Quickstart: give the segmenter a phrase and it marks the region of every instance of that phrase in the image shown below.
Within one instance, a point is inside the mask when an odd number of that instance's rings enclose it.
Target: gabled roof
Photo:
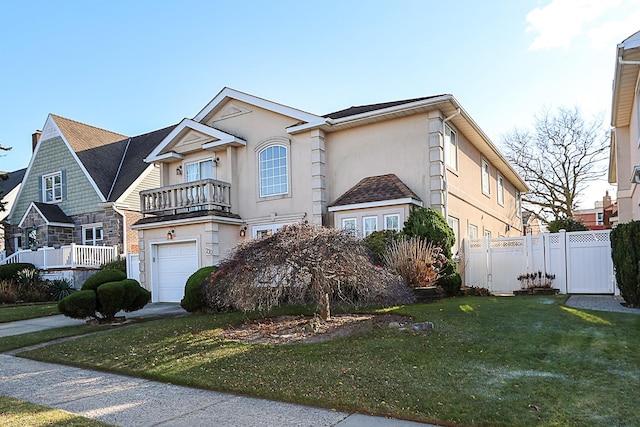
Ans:
[[[24,221],[33,207],[45,221],[47,225],[67,227],[74,227],[75,225],[72,219],[67,216],[57,204],[50,204],[39,202],[31,202],[31,203],[25,212],[18,225],[21,229]]]
[[[344,207],[349,206],[350,209],[365,207],[369,204],[380,202],[384,202],[388,204],[393,201],[397,203],[422,205],[422,202],[416,194],[394,174],[387,174],[385,175],[375,176],[364,178],[338,198],[336,201],[329,205],[331,211],[340,210],[340,207]]]
[[[157,140],[156,145],[144,160],[149,163],[162,161],[168,159],[174,159],[183,157],[178,153],[172,151],[173,147],[180,139],[184,137],[192,131],[196,132],[201,136],[214,139],[214,141],[207,141],[199,146],[203,149],[212,149],[210,150],[222,149],[228,146],[242,146],[246,145],[246,141],[238,137],[190,119],[185,118],[177,125],[172,127],[162,138]]]
[[[21,183],[23,179],[26,172],[26,168],[11,172],[7,172],[8,179],[4,180],[0,180],[0,190],[1,192],[0,197],[4,197],[12,190]]]

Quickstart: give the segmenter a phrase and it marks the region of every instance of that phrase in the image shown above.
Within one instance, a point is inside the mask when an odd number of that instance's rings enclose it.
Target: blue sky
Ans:
[[[529,127],[541,109],[578,105],[587,116],[600,113],[608,127],[616,44],[640,29],[640,0],[607,0],[431,1],[250,1],[107,1],[52,0],[44,1],[3,2],[0,15],[0,144],[14,148],[0,159],[0,170],[15,170],[29,165],[31,133],[42,127],[49,112],[127,135],[136,135],[167,126],[194,115],[225,86],[313,113],[323,114],[351,106],[446,93],[452,93],[498,146],[504,134],[516,127]],[[605,181],[592,187],[582,206],[589,207],[609,188]]]

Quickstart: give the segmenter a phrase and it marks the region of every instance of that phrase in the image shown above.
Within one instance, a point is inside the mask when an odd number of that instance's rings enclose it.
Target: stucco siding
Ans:
[[[363,178],[391,173],[395,174],[428,205],[430,184],[429,179],[429,132],[427,115],[422,114],[326,134],[327,199],[330,204]]]

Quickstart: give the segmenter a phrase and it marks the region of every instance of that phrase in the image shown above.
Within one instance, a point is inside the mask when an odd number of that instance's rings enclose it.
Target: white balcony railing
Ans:
[[[231,185],[228,183],[211,179],[202,180],[172,185],[140,192],[142,215],[146,214],[167,215],[200,210],[220,210],[226,212],[230,212],[230,193]]]
[[[93,246],[72,244],[67,246],[61,246],[60,248],[46,247],[35,250],[20,250],[8,257],[0,261],[0,264],[19,263],[30,263],[35,265],[39,269],[89,268],[97,268],[106,263],[115,260],[118,255],[118,251],[117,246]]]

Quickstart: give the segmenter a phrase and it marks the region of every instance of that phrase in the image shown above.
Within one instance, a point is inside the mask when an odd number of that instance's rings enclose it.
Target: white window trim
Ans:
[[[516,190],[515,197],[515,212],[517,217],[519,218],[521,217],[522,209],[522,197],[520,192]]]
[[[104,246],[104,237],[105,239],[104,227],[102,223],[93,223],[91,224],[86,224],[82,225],[82,239],[83,245],[95,245],[95,232],[98,228],[102,229],[102,243]],[[93,231],[93,241],[89,243],[87,243],[86,238],[86,234],[85,234],[87,229],[92,229]]]
[[[354,227],[353,226],[354,231],[357,227],[357,218],[353,217],[348,217],[350,218],[342,218],[341,223],[342,230],[343,229],[349,229],[345,226],[347,222],[352,222]]]
[[[489,164],[486,160],[482,159],[481,162],[481,189],[483,194],[490,197],[490,179],[491,173]],[[486,189],[485,186],[485,181],[486,183]],[[484,172],[486,168],[486,173]],[[486,181],[484,180],[486,176]]]
[[[257,225],[252,227],[252,237],[254,238],[258,238],[258,234],[260,231],[264,231],[271,232],[271,234],[275,233],[277,231],[281,228],[286,225],[288,225],[291,223],[278,223],[276,224]]]
[[[362,231],[363,237],[366,237],[373,232],[378,231],[378,216],[376,215],[374,216],[363,216],[362,221]],[[373,219],[375,223],[375,229],[371,231],[371,232],[367,234],[367,229],[365,225],[368,219]]]
[[[216,179],[216,169],[217,163],[215,162],[213,157],[209,157],[211,158],[207,158],[190,161],[185,161],[182,168],[183,172],[183,178],[185,183],[188,182],[188,174],[187,170],[189,165],[198,164],[209,161],[212,161],[213,179]],[[201,180],[202,179],[200,171],[200,167],[199,166],[198,171],[199,178],[195,181]]]
[[[459,249],[460,239],[460,219],[456,217],[452,216],[449,216],[447,220],[447,224],[453,229],[455,238],[455,242],[452,248],[454,253],[457,253]],[[451,221],[454,225],[453,227],[451,223],[450,224]]]
[[[445,124],[445,133],[444,137],[445,147],[445,162],[446,166],[457,172],[459,167],[459,159],[458,152],[459,144],[457,136],[457,132],[447,124]],[[455,147],[454,154],[455,152],[455,159],[452,159],[451,153],[452,149],[451,139],[451,135],[455,136],[454,137],[455,143],[453,146]],[[449,133],[449,135],[446,134]],[[455,160],[455,162],[452,161]]]
[[[44,175],[41,177],[42,181],[42,201],[46,203],[58,203],[63,201],[63,185],[62,179],[63,181],[62,171],[58,171],[56,172]],[[56,175],[60,177],[60,197],[59,199],[55,197],[55,185],[53,188],[53,200],[47,200],[47,193],[46,182],[48,178],[53,178],[55,183],[55,179]]]
[[[478,239],[478,228],[476,225],[469,223],[468,226],[468,233],[469,239]],[[475,235],[473,238],[472,233],[472,229],[475,230]]]
[[[504,206],[504,180],[503,176],[498,173],[497,176],[497,202],[500,206]]]
[[[255,148],[256,156],[256,168],[257,172],[256,179],[257,196],[260,201],[265,200],[278,199],[291,196],[291,144],[289,139],[279,137],[267,138]],[[284,147],[286,154],[286,166],[287,180],[286,185],[287,187],[286,192],[264,195],[262,193],[262,183],[260,159],[261,153],[267,149],[276,146]]]
[[[384,230],[392,230],[398,232],[401,230],[400,214],[384,214],[383,217],[383,224]],[[391,218],[393,217],[397,218],[398,229],[393,229],[387,228],[387,218]]]

